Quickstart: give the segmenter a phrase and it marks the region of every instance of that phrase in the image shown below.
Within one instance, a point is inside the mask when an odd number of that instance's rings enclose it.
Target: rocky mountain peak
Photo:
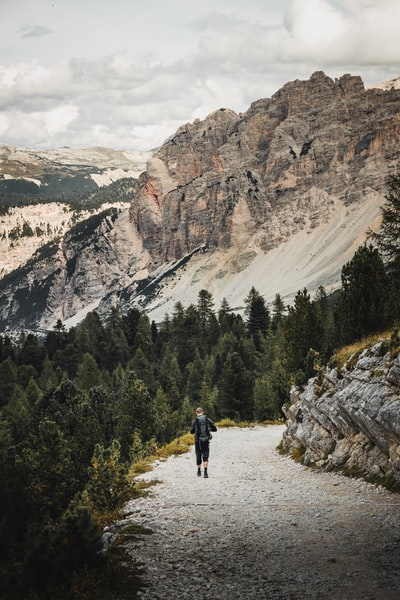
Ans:
[[[357,94],[363,93],[365,90],[361,77],[347,74],[338,79],[334,80],[329,77],[322,71],[317,71],[306,81],[297,80],[288,83],[280,90],[272,96],[273,100],[279,104],[283,103],[287,105],[287,117],[301,114],[305,115],[316,110],[319,111],[325,106],[330,106],[333,102],[337,102],[342,98],[346,99]]]
[[[400,90],[365,89],[360,77],[349,75],[334,80],[319,71],[306,80],[290,82],[272,96],[255,102],[242,115],[228,109],[217,110],[205,119],[185,124],[150,157],[138,180],[137,190],[127,213],[112,221],[106,231],[92,228],[83,253],[74,241],[76,260],[68,259],[74,269],[59,269],[64,278],[52,273],[58,294],[52,293],[52,312],[61,318],[68,320],[89,306],[103,312],[112,304],[122,307],[138,306],[160,321],[179,299],[184,303],[194,302],[201,288],[211,291],[217,305],[224,297],[235,308],[239,310],[252,285],[270,301],[278,293],[286,300],[292,299],[298,289],[305,287],[311,292],[322,285],[329,291],[339,286],[341,269],[365,240],[367,229],[379,227],[380,208],[386,189],[387,177],[398,169],[400,154]],[[16,286],[29,294],[35,274],[31,269],[29,284],[22,278],[1,292],[8,297],[0,317],[5,322],[14,314],[21,315],[14,292]],[[92,274],[97,284],[75,287],[78,268],[80,273]],[[79,301],[65,303],[65,295],[79,294]],[[65,245],[56,258],[62,263],[67,252]],[[100,269],[105,251],[108,270]],[[41,265],[39,277],[52,268]],[[46,327],[51,321],[51,314],[46,315]],[[47,282],[53,281],[47,272]]]
[[[239,116],[231,111],[217,111],[204,120],[185,125],[158,151],[139,181],[139,193],[131,208],[131,216],[155,262],[178,259],[205,241],[213,248],[222,248],[231,245],[235,210],[240,203],[246,205],[251,220],[256,229],[266,231],[255,239],[248,239],[249,244],[265,250],[275,247],[306,226],[312,214],[313,227],[326,222],[336,202],[357,202],[374,192],[381,193],[385,183],[375,166],[376,145],[392,145],[392,123],[398,120],[392,110],[399,102],[399,96],[377,100],[366,92],[361,77],[346,75],[335,81],[320,72],[315,72],[308,81],[295,81],[287,84],[271,98],[253,103],[247,113]],[[395,147],[387,166],[392,170],[398,157]]]

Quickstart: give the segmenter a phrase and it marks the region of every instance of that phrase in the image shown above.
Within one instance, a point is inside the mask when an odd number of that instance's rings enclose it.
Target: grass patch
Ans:
[[[174,456],[184,454],[193,446],[194,442],[194,438],[192,434],[188,433],[173,440],[168,444],[162,447],[157,451],[156,458],[162,458],[166,459],[170,456]]]
[[[234,427],[241,428],[250,428],[254,427],[258,424],[256,423],[247,421],[243,421],[237,422],[229,418],[224,418],[216,423],[217,428],[230,428]],[[266,421],[262,423],[259,423],[263,425],[266,424],[270,424],[273,422]]]
[[[304,455],[306,451],[306,448],[303,446],[297,446],[292,452],[292,458],[297,462],[302,463]]]
[[[329,363],[341,370],[345,363],[349,361],[351,357],[355,357],[354,361],[352,360],[350,364],[355,363],[361,353],[366,349],[371,347],[381,341],[387,342],[393,350],[394,331],[390,330],[386,330],[386,331],[374,334],[356,341],[351,344],[344,346],[335,353]],[[396,343],[398,351],[399,347]]]

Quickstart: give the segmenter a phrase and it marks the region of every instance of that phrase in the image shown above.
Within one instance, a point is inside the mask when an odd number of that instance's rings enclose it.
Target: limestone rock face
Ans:
[[[287,428],[283,437],[283,445],[289,451],[300,450],[305,464],[329,468],[338,468],[378,480],[400,482],[400,356],[392,357],[385,342],[381,342],[361,353],[357,360],[353,356],[338,374],[337,370],[325,371],[322,384],[315,379],[310,380],[303,391],[293,388],[291,392],[291,403],[283,409],[287,419]]]
[[[335,81],[319,71],[307,81],[295,81],[287,84],[271,98],[256,101],[245,114],[238,115],[229,110],[222,109],[210,115],[207,119],[182,126],[148,163],[147,171],[140,178],[138,196],[132,204],[130,215],[152,257],[154,267],[165,261],[178,259],[206,241],[210,248],[228,248],[235,244],[235,213],[246,211],[247,218],[241,224],[241,242],[265,251],[276,247],[301,230],[309,230],[329,221],[338,202],[350,207],[365,202],[372,196],[383,192],[387,175],[395,169],[400,156],[400,90],[366,90],[360,77],[346,75]]]
[[[291,81],[270,98],[258,100],[242,115],[222,108],[207,117],[181,126],[146,163],[146,170],[141,173],[127,213],[115,220],[108,218],[85,235],[63,234],[56,252],[49,257],[39,255],[0,281],[0,331],[53,327],[58,318],[67,324],[78,322],[90,308],[104,314],[112,304],[122,310],[134,307],[144,310],[155,322],[161,322],[179,300],[184,305],[196,302],[200,289],[207,289],[212,295],[217,309],[224,297],[235,311],[243,309],[244,300],[253,285],[270,303],[278,292],[286,304],[290,303],[298,290],[306,287],[311,294],[322,285],[329,292],[340,286],[341,269],[365,240],[367,230],[379,228],[380,210],[387,188],[387,177],[398,170],[400,155],[400,89],[365,89],[361,78],[349,75],[334,80],[317,71],[308,81]],[[114,168],[116,156],[112,155],[106,162]]]

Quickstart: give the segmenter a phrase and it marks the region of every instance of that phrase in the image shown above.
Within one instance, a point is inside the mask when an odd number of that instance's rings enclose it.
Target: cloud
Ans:
[[[51,135],[66,131],[71,123],[78,117],[79,113],[78,107],[73,105],[61,105],[49,111],[43,115],[43,118],[46,130]]]
[[[24,41],[25,59],[0,63],[0,130],[2,142],[43,147],[104,145],[127,149],[146,149],[159,145],[183,123],[223,107],[242,112],[256,99],[270,96],[288,81],[299,78],[307,79],[316,70],[325,70],[332,78],[346,73],[361,74],[367,85],[400,76],[400,36],[396,33],[400,16],[400,3],[396,0],[293,0],[284,2],[271,0],[249,0],[246,6],[238,0],[211,2],[207,0],[191,9],[184,0],[172,0],[181,8],[176,20],[160,12],[155,19],[148,20],[149,8],[138,14],[130,37],[126,32],[126,15],[123,23],[115,11],[109,14],[110,36],[106,35],[106,21],[96,20],[91,38],[86,22],[87,37],[82,42],[79,36],[71,43],[70,23],[63,30],[62,42],[69,41],[60,59],[61,46],[51,53],[60,36],[52,36],[46,59],[33,52],[35,46],[42,52],[52,30],[59,34],[52,21],[51,30],[44,26],[22,26],[19,31],[25,38],[44,37],[40,45],[33,39]],[[123,31],[123,43],[106,54],[99,53],[110,48],[110,39],[115,41],[118,21]],[[77,3],[74,16],[82,30],[82,15],[78,10],[88,10],[86,3]],[[98,11],[99,18],[106,7],[103,3]],[[286,5],[285,15],[275,11]],[[204,10],[214,5],[218,10]]]
[[[285,24],[286,34],[281,41],[280,55],[283,60],[293,62],[310,62],[323,65],[359,65],[359,66],[392,64],[399,67],[400,63],[400,39],[397,32],[400,15],[400,6],[397,0],[339,0],[335,3],[327,0],[293,0],[285,15]]]
[[[19,33],[21,33],[21,38],[29,38],[42,37],[51,34],[52,32],[48,27],[40,25],[24,25],[19,29]]]

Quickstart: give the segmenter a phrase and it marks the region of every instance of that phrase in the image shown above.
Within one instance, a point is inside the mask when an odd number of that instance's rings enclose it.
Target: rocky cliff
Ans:
[[[127,214],[115,220],[100,242],[93,237],[83,242],[87,251],[82,252],[66,237],[60,242],[59,255],[63,266],[54,271],[51,263],[31,263],[29,273],[0,288],[0,331],[7,326],[24,327],[24,317],[16,299],[23,294],[28,305],[33,282],[44,276],[54,284],[51,292],[53,314],[64,321],[75,318],[77,306],[105,310],[111,301],[122,308],[138,306],[160,321],[179,299],[185,304],[196,301],[199,290],[205,288],[211,292],[217,305],[225,297],[234,309],[242,308],[244,299],[253,285],[270,301],[278,292],[287,302],[304,286],[311,292],[322,285],[329,291],[339,285],[341,269],[365,239],[367,228],[377,228],[388,175],[396,171],[400,156],[400,90],[365,89],[360,77],[346,75],[335,81],[318,71],[309,80],[289,82],[271,98],[255,101],[243,115],[224,108],[213,113],[204,120],[184,125],[148,160]],[[116,259],[107,266],[119,276],[98,278],[96,286],[76,286],[76,277],[66,263],[79,265],[82,272],[97,272],[96,264]],[[44,323],[41,312],[28,317],[42,327]],[[102,256],[104,239],[113,248],[111,255]],[[50,315],[45,326],[52,325]],[[75,295],[75,302],[65,302]]]
[[[239,115],[225,108],[210,115],[205,121],[184,125],[148,162],[147,171],[139,179],[139,194],[131,208],[131,217],[153,259],[154,264],[179,258],[206,241],[211,248],[230,248],[232,244],[238,244],[237,226],[240,221],[240,241],[243,247],[268,251],[286,241],[301,230],[310,230],[328,222],[339,204],[346,205],[349,212],[360,205],[367,206],[372,196],[376,201],[383,192],[386,174],[396,168],[399,158],[400,116],[399,111],[400,91],[365,90],[360,78],[347,75],[335,81],[318,71],[309,80],[288,83],[271,98],[255,102],[245,114]]]
[[[283,447],[298,457],[307,465],[314,465],[328,469],[340,469],[347,473],[364,476],[371,480],[400,488],[400,355],[391,350],[388,341],[381,341],[357,355],[353,355],[342,368],[326,370],[319,379],[311,379],[303,390],[293,388],[291,392],[291,403],[283,408],[287,419],[283,440]]]

